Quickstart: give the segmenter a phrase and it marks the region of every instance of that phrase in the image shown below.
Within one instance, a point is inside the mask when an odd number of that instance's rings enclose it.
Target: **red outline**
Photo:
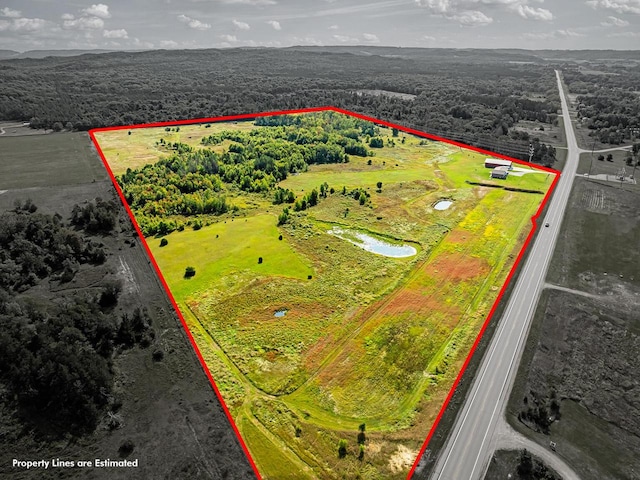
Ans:
[[[262,478],[214,380],[200,352],[181,312],[157,264],[134,216],[96,138],[95,133],[108,131],[157,127],[186,125],[250,119],[267,116],[325,111],[333,111],[358,118],[418,136],[450,144],[481,153],[511,161],[555,174],[556,176],[535,214],[531,217],[532,227],[482,327],[432,426],[406,479],[411,479],[470,361],[503,295],[523,257],[538,226],[537,220],[545,207],[559,180],[561,171],[545,167],[437,136],[332,106],[326,106],[302,109],[265,112],[218,117],[107,127],[92,129],[88,132],[99,154],[113,184],[131,220],[153,266],[178,316],[190,342],[199,360],[245,454],[258,479]]]

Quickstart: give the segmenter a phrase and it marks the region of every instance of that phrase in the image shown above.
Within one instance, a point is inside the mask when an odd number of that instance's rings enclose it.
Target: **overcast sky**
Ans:
[[[21,51],[34,49],[105,48],[111,49],[236,47],[241,46],[342,45],[378,45],[412,47],[441,47],[591,49],[638,49],[640,45],[640,0],[444,0],[118,0],[99,3],[59,0],[0,0],[0,48]]]

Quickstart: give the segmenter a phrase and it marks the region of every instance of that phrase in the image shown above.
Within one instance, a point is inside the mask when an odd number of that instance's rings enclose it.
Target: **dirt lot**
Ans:
[[[121,428],[108,430],[106,413],[94,434],[79,438],[66,437],[46,441],[35,438],[33,433],[24,429],[4,402],[0,402],[0,477],[19,480],[57,478],[118,479],[140,478],[159,479],[201,478],[214,479],[246,479],[255,477],[212,388],[154,272],[125,212],[121,208],[116,234],[99,237],[108,251],[107,262],[97,267],[87,267],[79,273],[67,292],[82,291],[107,276],[120,277],[125,283],[116,308],[124,312],[143,305],[148,309],[156,335],[153,344],[146,348],[136,347],[118,354],[115,360],[115,386],[113,394],[122,404],[119,412]],[[12,209],[14,200],[31,198],[42,213],[60,213],[66,220],[73,206],[101,196],[104,200],[114,198],[115,192],[109,181],[102,180],[106,175],[85,134],[58,134],[33,137],[0,137],[0,163],[3,169],[0,177],[7,186],[0,195],[0,210]],[[121,459],[119,449],[127,439],[133,443],[134,449],[127,459],[138,459],[139,465],[135,470],[124,468],[92,468],[20,469],[12,468],[12,459],[34,460],[59,458],[65,460]],[[40,302],[46,302],[61,293],[54,285],[45,281],[33,289]],[[161,361],[154,361],[151,354],[159,349],[165,354]],[[48,139],[55,142],[46,156]],[[4,391],[0,384],[0,401]]]
[[[548,276],[549,287],[543,292],[508,409],[508,419],[515,428],[545,446],[551,441],[557,442],[557,452],[583,479],[636,479],[640,478],[640,396],[640,381],[637,376],[640,366],[640,253],[640,189],[633,185],[620,186],[577,178]],[[544,433],[545,417],[548,421],[548,434]]]

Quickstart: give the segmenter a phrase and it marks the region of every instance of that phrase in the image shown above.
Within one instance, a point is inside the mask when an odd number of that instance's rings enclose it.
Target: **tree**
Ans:
[[[398,137],[399,130],[398,129],[394,127],[393,129],[392,127],[392,136],[394,137]]]
[[[601,155],[598,155],[597,159],[600,161],[604,161],[605,158],[604,155],[600,154]]]
[[[363,423],[359,425],[359,432],[357,438],[358,444],[362,446],[365,442],[366,441],[366,437],[365,433],[366,425]]]
[[[63,128],[63,126],[61,122],[56,122],[52,125],[52,129],[57,132],[60,132]]]
[[[377,189],[378,193],[380,193],[382,188],[383,183],[379,181],[376,185],[377,185]]]
[[[166,238],[162,238],[160,242],[160,247],[163,247],[167,245],[168,244],[168,240]]]
[[[345,439],[341,439],[339,442],[338,447],[338,454],[339,458],[343,458],[346,457],[347,453],[347,447],[348,443]]]
[[[519,463],[517,467],[517,472],[522,478],[527,479],[531,478],[533,471],[533,464],[531,456],[529,452],[525,449],[520,452],[520,456]]]
[[[378,137],[374,137],[370,139],[369,145],[370,147],[375,148],[383,148],[384,144],[384,142],[382,138]]]
[[[263,263],[263,259],[262,257],[258,257],[258,264],[262,264]]]
[[[613,160],[613,156],[610,152],[605,159],[609,162],[612,162]]]
[[[190,278],[194,276],[195,276],[196,271],[194,267],[190,266],[187,266],[185,270],[184,278]]]

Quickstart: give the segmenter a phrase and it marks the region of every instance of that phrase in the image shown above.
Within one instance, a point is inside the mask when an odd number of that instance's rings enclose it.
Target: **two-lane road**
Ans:
[[[435,480],[470,480],[483,478],[491,455],[491,440],[499,419],[504,415],[505,408],[517,370],[530,325],[546,275],[578,165],[579,151],[570,118],[566,99],[560,78],[560,71],[555,71],[561,98],[568,151],[566,165],[549,204],[546,217],[540,220],[540,231],[532,245],[530,253],[524,264],[504,312],[463,406],[459,413],[450,436],[437,461],[431,478]],[[544,223],[549,223],[549,227],[544,227]]]

